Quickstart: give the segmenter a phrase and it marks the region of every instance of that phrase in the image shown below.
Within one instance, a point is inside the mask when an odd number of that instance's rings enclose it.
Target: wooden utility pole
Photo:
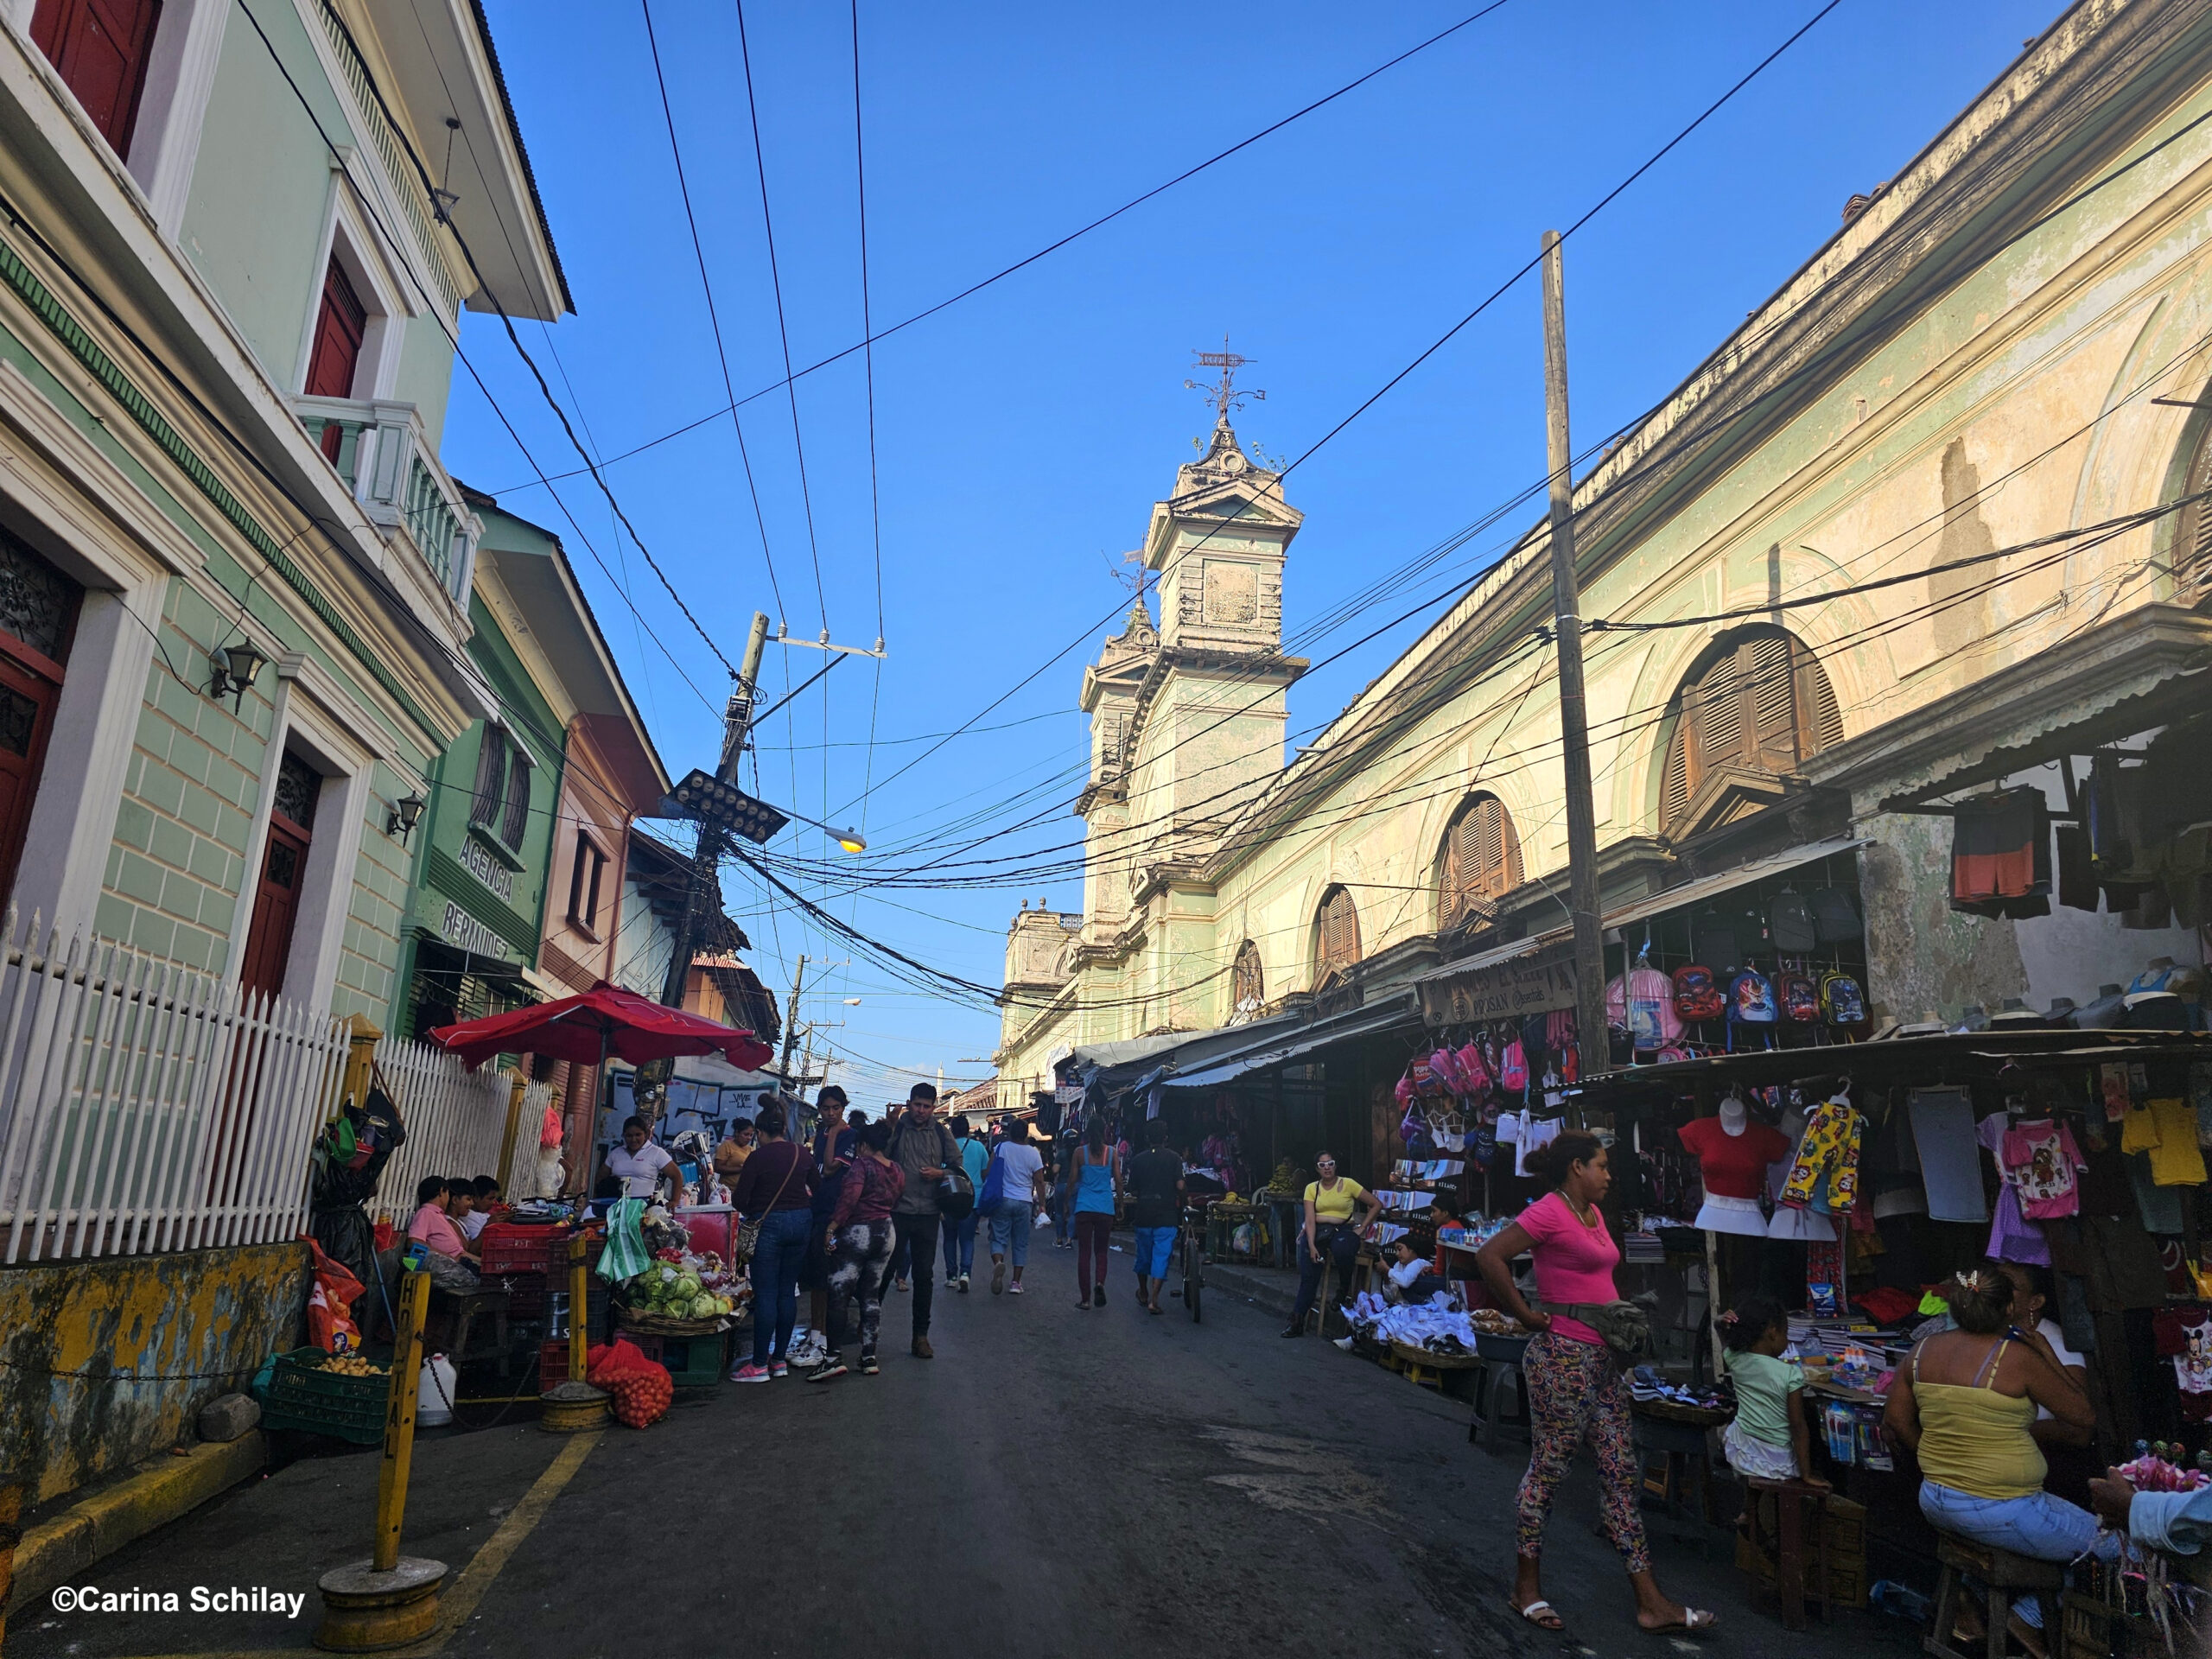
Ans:
[[[795,963],[794,980],[788,1007],[779,1069],[788,1089],[791,1055],[798,1039],[798,1007],[803,986],[804,972],[809,957],[802,953]]]
[[[704,906],[720,906],[719,864],[727,833],[720,824],[702,818],[683,912],[661,1000],[665,1007],[682,1007]],[[720,781],[734,785],[748,734],[768,626],[766,613],[754,613],[739,671],[726,708],[724,744],[716,775]]]
[[[1603,935],[1596,859],[1596,842],[1573,530],[1561,241],[1556,231],[1542,235],[1548,467],[1549,474],[1549,533],[1568,838],[1570,898],[1580,1075],[1587,1078],[1609,1069],[1610,1057],[1605,1012]]]

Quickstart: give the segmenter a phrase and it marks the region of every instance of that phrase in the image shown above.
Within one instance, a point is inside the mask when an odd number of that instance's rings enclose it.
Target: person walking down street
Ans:
[[[750,1268],[753,1293],[753,1357],[729,1374],[732,1382],[762,1382],[789,1375],[788,1352],[796,1317],[798,1272],[811,1228],[812,1160],[807,1148],[785,1139],[786,1115],[781,1101],[765,1098],[754,1119],[759,1144],[741,1173],[732,1202],[741,1217],[760,1224]]]
[[[1715,1627],[1715,1615],[1674,1603],[1657,1587],[1638,1503],[1642,1478],[1633,1447],[1627,1388],[1621,1368],[1592,1326],[1576,1316],[1619,1300],[1613,1275],[1621,1253],[1598,1209],[1611,1181],[1606,1151],[1593,1134],[1569,1129],[1526,1159],[1528,1170],[1554,1188],[1480,1249],[1476,1262],[1495,1304],[1536,1332],[1522,1361],[1533,1422],[1530,1461],[1518,1491],[1514,1611],[1541,1630],[1558,1631],[1565,1622],[1541,1594],[1540,1565],[1543,1533],[1555,1492],[1580,1443],[1588,1442],[1599,1466],[1602,1524],[1630,1574],[1639,1626],[1647,1630],[1702,1632]],[[1531,1309],[1513,1281],[1510,1263],[1523,1252],[1531,1253],[1541,1307]]]
[[[1135,1249],[1139,1302],[1152,1314],[1162,1313],[1160,1300],[1182,1218],[1183,1161],[1179,1154],[1167,1148],[1166,1124],[1155,1119],[1144,1128],[1147,1149],[1129,1160],[1127,1168],[1129,1219],[1135,1232]]]
[[[1056,1249],[1074,1249],[1073,1227],[1073,1210],[1074,1156],[1081,1143],[1081,1131],[1071,1122],[1055,1144],[1052,1175],[1053,1188],[1050,1211],[1054,1224]]]
[[[811,1226],[798,1274],[798,1287],[810,1294],[808,1338],[787,1356],[794,1365],[818,1365],[827,1354],[842,1345],[844,1335],[842,1319],[834,1324],[829,1287],[830,1222],[856,1153],[857,1132],[841,1127],[841,1120],[825,1109],[812,1147],[816,1174],[811,1202]]]
[[[1357,1182],[1338,1175],[1337,1161],[1328,1150],[1316,1154],[1316,1180],[1305,1188],[1299,1250],[1300,1285],[1290,1323],[1281,1334],[1287,1338],[1304,1335],[1306,1319],[1319,1294],[1326,1266],[1334,1262],[1337,1300],[1348,1300],[1362,1231],[1381,1214],[1382,1202]],[[1352,1219],[1356,1208],[1363,1205],[1366,1211],[1356,1225]]]
[[[965,1294],[969,1290],[974,1260],[979,1218],[971,1207],[969,1214],[957,1221],[946,1219],[942,1225],[946,1286]],[[957,1115],[950,1120],[950,1128],[962,1166],[975,1194],[980,1194],[988,1163],[988,1152],[982,1140],[972,1134],[968,1118]]]
[[[906,1187],[904,1171],[886,1154],[893,1130],[887,1121],[878,1121],[860,1130],[857,1156],[844,1173],[821,1250],[828,1268],[829,1312],[824,1329],[831,1334],[825,1357],[806,1380],[826,1382],[848,1373],[840,1354],[851,1298],[859,1298],[861,1335],[859,1369],[863,1376],[878,1374],[877,1349],[883,1281],[891,1254],[893,1211]]]
[[[934,1357],[929,1338],[940,1219],[938,1193],[948,1169],[959,1157],[950,1133],[936,1117],[937,1093],[932,1084],[915,1084],[905,1109],[893,1129],[887,1151],[903,1173],[906,1183],[892,1214],[898,1244],[912,1265],[912,1317],[911,1353],[920,1359]]]
[[[1037,1212],[1049,1196],[1041,1151],[1030,1141],[1024,1126],[1010,1121],[1001,1126],[1004,1134],[992,1156],[1002,1168],[1002,1202],[989,1219],[989,1249],[993,1263],[991,1294],[1024,1294],[1022,1277]],[[1010,1256],[1013,1282],[1006,1282]]]
[[[1078,1308],[1105,1306],[1107,1264],[1111,1230],[1121,1204],[1121,1167],[1107,1143],[1103,1119],[1094,1117],[1072,1160],[1071,1192],[1079,1286]]]

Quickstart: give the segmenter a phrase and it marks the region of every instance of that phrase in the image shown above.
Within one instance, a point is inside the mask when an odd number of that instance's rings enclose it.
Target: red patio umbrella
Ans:
[[[772,1058],[774,1050],[753,1033],[652,1001],[633,992],[601,982],[584,995],[433,1029],[430,1040],[461,1056],[471,1071],[501,1052],[529,1052],[563,1060],[601,1064],[611,1056],[635,1063],[719,1052],[741,1069],[757,1069]]]

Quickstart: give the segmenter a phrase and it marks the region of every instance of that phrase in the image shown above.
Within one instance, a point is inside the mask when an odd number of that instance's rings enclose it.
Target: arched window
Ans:
[[[1662,772],[1661,833],[1676,837],[1747,816],[1781,798],[1783,779],[1812,755],[1841,741],[1844,733],[1835,696],[1826,673],[1806,647],[1781,629],[1763,626],[1727,636],[1687,678],[1678,696],[1676,721]]]
[[[1522,883],[1523,873],[1517,834],[1509,812],[1494,796],[1478,792],[1464,802],[1446,831],[1440,857],[1438,927],[1442,931],[1471,922],[1484,925],[1495,918],[1497,899]]]
[[[1264,986],[1262,962],[1255,944],[1247,939],[1240,947],[1234,960],[1231,975],[1232,1020],[1248,1019],[1256,1013],[1264,1001]]]
[[[2171,562],[2178,579],[2179,602],[2190,605],[2212,594],[2212,504],[2200,498],[2212,485],[2212,422],[2208,422],[2201,434],[2185,479],[2183,495],[2190,500],[2178,515]]]
[[[1341,886],[1329,890],[1317,912],[1314,988],[1319,990],[1360,960],[1361,949],[1358,923],[1351,893]]]

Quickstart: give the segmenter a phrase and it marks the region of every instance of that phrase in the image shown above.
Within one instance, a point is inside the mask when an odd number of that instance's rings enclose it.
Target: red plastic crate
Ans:
[[[566,1338],[542,1343],[539,1366],[541,1393],[569,1381],[569,1343]]]
[[[483,1272],[486,1276],[523,1273],[548,1274],[566,1268],[569,1233],[559,1225],[517,1225],[495,1222],[487,1224],[478,1236]]]

